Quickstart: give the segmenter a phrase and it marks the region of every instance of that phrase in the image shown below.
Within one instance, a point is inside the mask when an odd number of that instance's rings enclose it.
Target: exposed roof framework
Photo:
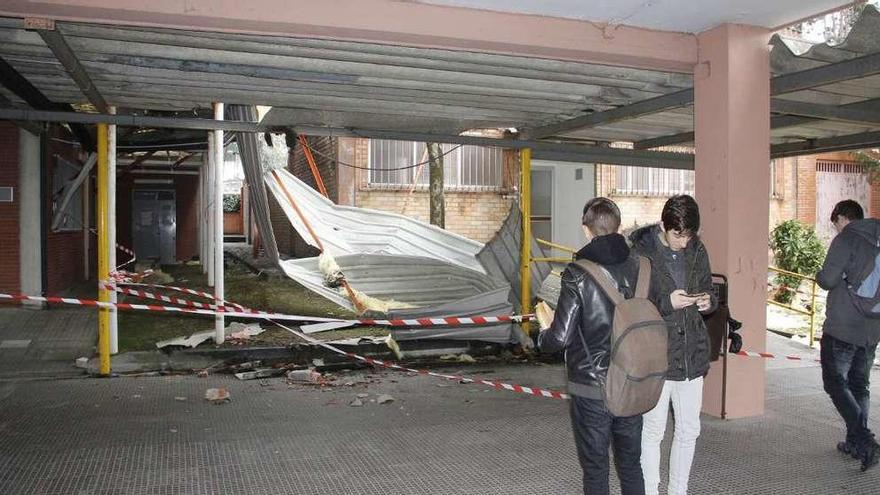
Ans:
[[[650,149],[693,142],[693,80],[688,74],[529,57],[333,40],[250,35],[10,18],[0,18],[0,67],[0,113],[0,118],[26,120],[112,121],[123,125],[202,129],[216,124],[200,117],[213,101],[273,107],[259,123],[226,122],[228,130],[253,131],[292,127],[306,133],[459,142],[473,140],[458,134],[474,128],[514,128],[521,131],[520,140],[483,140],[480,144],[535,148],[537,158],[692,169],[693,158]],[[880,141],[880,15],[873,7],[867,7],[844,43],[836,46],[816,45],[797,55],[778,35],[772,41],[771,155],[782,156],[877,146]],[[607,142],[633,141],[635,150],[608,149]],[[87,112],[103,112],[109,105],[119,108],[119,118]],[[176,123],[156,113],[174,112]],[[73,108],[81,113],[76,117],[65,117]]]

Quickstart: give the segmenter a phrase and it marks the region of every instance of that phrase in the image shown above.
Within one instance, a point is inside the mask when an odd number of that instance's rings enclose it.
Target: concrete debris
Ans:
[[[403,360],[403,353],[400,348],[398,344],[390,333],[387,337],[385,342],[388,347],[394,354],[397,360]]]
[[[360,393],[356,395],[358,396],[356,397],[361,398],[365,398],[369,397],[369,394],[367,393]]]
[[[205,399],[215,404],[221,404],[227,402],[231,400],[229,392],[226,388],[212,388],[206,390]]]
[[[319,358],[315,358],[312,360],[312,364],[316,367],[321,367],[325,365],[325,363],[323,359]]]
[[[312,369],[304,369],[302,370],[292,370],[287,373],[287,377],[288,381],[301,383],[322,384],[324,383],[324,378],[322,374]]]
[[[213,339],[215,333],[214,329],[209,331],[198,332],[186,337],[179,337],[162,341],[156,343],[157,348],[161,349],[167,347],[185,347],[194,348],[207,341]],[[226,327],[226,334],[230,340],[246,340],[265,331],[259,324],[252,324],[246,325],[238,322],[234,322]]]
[[[382,404],[389,403],[395,401],[395,398],[391,396],[386,394],[381,394],[376,400],[378,404]]]
[[[214,337],[215,332],[213,330],[209,331],[195,333],[187,337],[179,337],[162,341],[156,343],[157,348],[161,349],[167,347],[185,347],[194,348],[206,341]]]
[[[476,359],[468,354],[462,354],[458,355],[452,354],[445,354],[440,357],[441,360],[446,361],[454,361],[462,363],[476,363]]]
[[[283,368],[262,368],[253,371],[249,371],[236,373],[233,375],[240,380],[249,380],[265,378],[279,376],[285,373]]]
[[[301,325],[300,330],[304,333],[309,334],[351,327],[360,324],[356,321],[340,321],[336,322],[325,322],[306,325]]]
[[[207,369],[203,370],[198,371],[197,376],[201,378],[207,378],[209,373]]]
[[[90,359],[85,357],[81,357],[75,360],[75,366],[78,368],[84,369],[88,369],[89,360]]]
[[[234,322],[226,327],[226,334],[230,340],[248,340],[250,337],[258,335],[265,331],[258,323],[248,324],[248,325],[237,322]]]
[[[352,407],[363,407],[363,401],[359,398],[355,398],[349,405]]]
[[[170,275],[157,268],[153,269],[152,273],[143,279],[146,283],[162,285],[166,285],[175,281],[175,279]]]

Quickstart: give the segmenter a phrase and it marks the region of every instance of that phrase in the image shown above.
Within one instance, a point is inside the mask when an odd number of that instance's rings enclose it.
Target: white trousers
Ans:
[[[696,441],[700,433],[700,414],[702,403],[703,377],[687,381],[665,381],[660,399],[656,407],[643,415],[643,419],[641,463],[644,476],[646,495],[655,495],[659,494],[661,452],[660,446],[665,433],[670,402],[674,412],[674,432],[669,463],[668,495],[687,495],[688,481],[695,450]]]

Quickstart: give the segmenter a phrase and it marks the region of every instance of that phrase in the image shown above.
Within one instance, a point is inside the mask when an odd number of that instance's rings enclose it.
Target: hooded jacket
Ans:
[[[630,236],[633,250],[638,254],[649,258],[652,263],[652,277],[649,298],[657,307],[664,320],[669,324],[668,347],[668,364],[667,380],[676,381],[692,380],[704,376],[708,373],[710,362],[710,342],[707,328],[702,315],[695,305],[676,310],[671,307],[670,294],[677,288],[674,279],[667,266],[661,249],[668,249],[660,242],[661,228],[656,224],[635,230]],[[711,278],[711,271],[707,251],[698,237],[694,236],[683,251],[685,259],[684,289],[687,294],[708,293],[711,299],[710,306],[703,314],[713,313],[718,305]]]
[[[816,276],[819,286],[829,291],[826,308],[826,319],[823,326],[823,333],[850,344],[861,346],[875,346],[880,340],[880,320],[867,318],[858,312],[852,301],[849,289],[850,285],[857,287],[873,266],[877,250],[874,246],[880,236],[880,219],[864,219],[850,222],[832,241],[823,266]]]
[[[552,325],[538,335],[538,346],[542,352],[556,352],[564,349],[569,393],[591,399],[603,399],[602,388],[610,359],[609,352],[614,305],[601,288],[579,264],[571,263],[562,274],[561,289]],[[633,297],[639,269],[638,259],[632,255],[624,237],[618,233],[597,237],[576,253],[576,259],[584,259],[592,261],[603,267],[625,298]]]

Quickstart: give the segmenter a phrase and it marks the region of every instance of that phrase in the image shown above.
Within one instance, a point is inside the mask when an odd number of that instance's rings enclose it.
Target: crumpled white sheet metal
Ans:
[[[384,300],[392,300],[419,307],[418,314],[424,314],[420,308],[437,306],[499,290],[509,291],[509,286],[502,280],[498,280],[473,270],[439,260],[416,256],[367,254],[340,255],[335,259],[352,288],[372,297]],[[318,257],[282,261],[281,266],[285,273],[315,292],[353,311],[352,305],[344,291],[323,285],[323,276],[318,268]],[[461,313],[454,313],[461,316],[468,316]]]
[[[389,310],[383,315],[390,318],[497,315],[513,313],[517,299],[511,291],[511,282],[518,279],[518,222],[518,210],[512,213],[495,239],[487,245],[402,215],[335,204],[285,170],[274,170],[264,175],[268,190],[275,196],[292,225],[304,240],[315,247],[319,245],[288,198],[289,194],[326,251],[332,255],[352,288],[374,298],[402,302],[416,307]],[[531,342],[518,325],[503,324],[475,327],[439,327],[391,330],[396,340],[437,338],[486,341],[503,343],[516,342],[529,346]],[[343,290],[326,287],[319,265],[319,258],[283,260],[280,265],[286,274],[309,289],[350,310],[354,307]],[[542,279],[550,271],[544,264],[536,264],[532,273]]]
[[[286,170],[274,170],[326,250],[334,257],[350,254],[416,255],[452,263],[482,273],[486,273],[476,256],[484,244],[402,215],[362,208],[336,205]],[[302,220],[290,204],[284,191],[273,173],[269,172],[264,176],[266,185],[275,196],[294,228],[309,245],[319,247]]]

